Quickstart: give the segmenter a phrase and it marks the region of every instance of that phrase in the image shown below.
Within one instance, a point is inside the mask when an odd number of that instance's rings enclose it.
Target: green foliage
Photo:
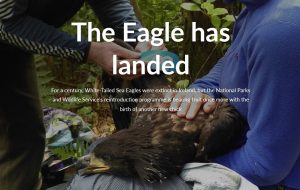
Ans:
[[[193,2],[195,2],[197,4],[201,4],[202,2],[202,0],[193,0]]]
[[[35,55],[35,61],[37,70],[38,82],[40,93],[41,101],[43,106],[53,107],[63,109],[70,110],[76,112],[83,109],[90,109],[92,105],[80,103],[68,103],[54,102],[53,99],[58,98],[62,96],[71,97],[71,94],[55,94],[51,93],[51,88],[79,88],[94,87],[95,79],[102,74],[102,70],[99,66],[88,64],[80,64],[62,59],[63,58],[54,58],[47,56],[39,55]],[[100,27],[99,21],[95,15],[90,7],[86,3],[82,7],[72,19],[62,27],[62,30],[74,36],[76,35],[76,28],[73,26],[71,26],[71,22],[93,22],[94,27]],[[87,31],[83,30],[82,35],[86,37],[87,35]],[[83,96],[82,94],[72,94],[78,97]],[[83,116],[87,116],[83,113],[79,112]],[[87,117],[91,120],[91,114]],[[84,96],[87,97],[86,93]]]
[[[149,29],[156,28],[164,28],[165,24],[165,22],[170,22],[170,28],[171,30],[176,27],[180,27],[183,28],[183,19],[181,10],[180,6],[181,2],[181,0],[137,0],[137,2],[139,6],[142,17],[142,19],[143,25]],[[174,52],[180,54],[181,48],[182,48],[182,44],[171,41],[170,42],[166,42],[166,45],[169,50]],[[164,36],[161,37],[164,38]]]
[[[192,3],[186,2],[188,3],[182,3],[181,6],[183,9],[190,11],[201,11],[201,9],[196,3]]]
[[[202,27],[205,31],[210,28],[215,28],[219,31],[224,28],[232,29],[235,19],[233,15],[237,15],[241,9],[240,3],[237,3],[232,6],[228,7],[220,1],[210,0],[185,0],[181,5],[185,22],[185,31],[191,32],[192,28],[191,26],[192,22],[196,22],[198,27]],[[230,44],[230,42],[224,43],[223,41],[222,43],[218,41],[213,43],[207,42],[198,42],[194,43],[188,38],[184,44],[183,52],[190,55],[190,72],[189,76],[179,78],[182,79],[188,79],[192,81],[206,74],[221,57],[223,56]]]
[[[213,4],[209,2],[205,2],[203,3],[198,3],[202,6],[200,7],[205,10],[209,13],[213,12],[214,8],[214,4]]]
[[[72,157],[78,158],[84,156],[88,147],[88,143],[87,143],[84,141],[77,139],[76,142],[72,143],[69,144],[63,147],[56,148],[50,149],[52,153],[58,155],[62,160],[65,159]]]
[[[183,89],[187,88],[190,82],[189,80],[181,80],[176,83],[176,88],[179,89]]]
[[[216,28],[220,28],[221,26],[221,20],[218,16],[214,15],[213,15],[210,17],[212,25]]]
[[[49,84],[53,81],[54,77],[52,73],[47,66],[46,59],[46,57],[44,56],[36,55],[35,58],[36,67],[38,80],[38,85],[41,101],[44,107],[49,101],[49,100],[53,98],[53,94],[51,92]],[[49,106],[51,106],[50,103]]]
[[[203,1],[201,0],[193,0],[193,2],[189,2],[183,3],[181,5],[182,8],[188,11],[199,11],[210,17],[211,22],[214,27],[218,29],[231,26],[234,22],[235,20],[233,15],[229,14],[228,10],[225,8],[223,8],[215,7],[214,2],[216,1],[212,0]]]
[[[77,110],[77,113],[80,115],[84,116],[83,118],[88,121],[92,121],[94,112],[93,113],[93,108],[90,106],[85,106],[81,108],[82,109]]]
[[[36,55],[35,59],[38,81],[38,86],[40,94],[41,102],[44,107],[52,107],[69,110],[76,112],[80,109],[91,106],[90,104],[77,102],[71,103],[62,103],[53,100],[62,97],[84,97],[89,98],[90,94],[83,94],[77,93],[73,94],[61,93],[55,93],[51,92],[52,88],[58,89],[73,88],[84,88],[93,87],[95,80],[98,75],[102,73],[102,72],[99,66],[86,64],[80,65],[58,58],[51,58],[47,56]],[[82,116],[86,116],[84,113]]]

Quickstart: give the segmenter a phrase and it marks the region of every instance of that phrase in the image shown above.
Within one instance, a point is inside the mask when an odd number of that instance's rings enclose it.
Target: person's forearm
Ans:
[[[40,20],[33,17],[24,12],[26,9],[26,4],[20,4],[16,1],[11,1],[5,0],[0,2],[0,40],[5,43],[24,49],[33,53],[44,54],[62,57],[80,62],[84,60],[90,45],[87,41],[77,42],[76,38],[49,25]]]
[[[189,87],[191,90],[191,88],[200,89],[207,89],[211,90],[211,91],[204,93],[214,98],[219,98],[220,96],[221,95],[214,90],[219,87],[220,77],[221,79],[221,74],[223,67],[223,62],[221,58],[219,61],[207,75],[193,82]]]
[[[114,28],[114,29],[116,33],[116,37],[123,39],[124,28],[124,24],[125,22],[136,23],[136,26],[129,29],[135,31],[135,33],[131,35],[129,35],[130,39],[135,37],[139,34],[137,30],[142,27],[139,21],[135,15],[133,8],[131,5],[129,0],[100,0],[102,1],[94,0],[88,0],[88,4],[89,3],[104,27],[109,27]]]
[[[250,91],[248,97],[250,101],[247,106],[247,118],[249,126],[249,130],[247,134],[247,141],[244,146],[222,157],[216,159],[215,161],[228,167],[236,171],[257,185],[262,186],[274,185],[279,183],[287,177],[293,169],[299,158],[300,152],[300,128],[299,109],[300,105],[299,98],[300,91],[299,87],[300,81],[299,75],[300,71],[300,66],[298,61],[300,58],[299,50],[300,46],[299,27],[293,24],[276,21],[268,25],[261,26],[252,34],[252,38],[247,43],[249,51],[247,54],[248,61],[247,66],[249,79],[248,87]],[[288,51],[282,49],[282,47],[289,47]]]
[[[77,42],[75,37],[70,36],[70,35],[44,23],[41,21],[30,16],[24,15],[24,17],[13,18],[2,21],[2,26],[0,30],[0,39],[5,42],[18,47],[29,51],[33,53],[52,55],[74,60],[78,62],[82,62],[84,60],[90,44],[86,41],[81,42]]]

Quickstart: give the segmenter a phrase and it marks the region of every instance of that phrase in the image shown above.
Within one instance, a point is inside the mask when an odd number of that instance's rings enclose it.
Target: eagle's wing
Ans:
[[[132,120],[130,127],[139,127],[143,126],[148,125],[153,122],[153,120],[157,119],[156,116],[160,118],[166,116],[166,115],[165,111],[160,110],[163,106],[161,100],[163,100],[164,96],[164,94],[159,90],[164,89],[170,89],[172,85],[171,84],[165,77],[164,75],[157,76],[153,76],[147,75],[142,77],[140,80],[143,81],[143,88],[142,90],[144,91],[140,97],[135,109],[132,113],[131,121]],[[166,120],[162,120],[167,118],[162,118],[161,122],[158,123],[161,124],[167,121]],[[153,92],[147,91],[146,93],[145,90],[153,90]]]
[[[204,122],[202,122],[202,125],[199,125],[200,129],[200,134],[198,143],[199,143],[197,152],[196,156],[196,160],[201,161],[208,161],[211,159],[226,153],[231,150],[238,147],[242,144],[242,137],[245,130],[245,124],[244,120],[237,110],[227,102],[219,102],[214,112],[208,115]],[[203,121],[201,117],[198,115],[195,120],[199,119]]]

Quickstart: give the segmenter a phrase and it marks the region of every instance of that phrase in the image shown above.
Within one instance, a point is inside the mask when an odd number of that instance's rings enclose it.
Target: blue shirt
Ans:
[[[243,146],[215,160],[216,162],[224,165],[236,171],[258,186],[269,186],[280,183],[292,188],[300,188],[300,83],[300,0],[241,0],[247,6],[238,18],[234,28],[233,43],[225,55],[207,75],[193,83],[190,88],[225,88],[229,89],[240,88],[248,88],[250,93],[229,92],[221,93],[216,92],[209,94],[217,98],[222,95],[228,97],[249,98],[250,102],[231,102],[247,120],[249,129],[246,135],[246,141]]]

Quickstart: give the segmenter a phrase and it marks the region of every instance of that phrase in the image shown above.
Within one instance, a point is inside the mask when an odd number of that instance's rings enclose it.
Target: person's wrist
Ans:
[[[93,42],[91,42],[90,48],[88,54],[87,61],[91,63],[99,64],[97,60],[97,58],[101,52],[102,51],[98,51],[101,49],[101,43]]]
[[[214,99],[215,97],[214,93],[212,91],[214,89],[210,89],[211,91],[205,91],[205,88],[194,86],[193,85],[193,84],[188,87],[189,90],[193,90],[197,92],[198,90],[201,94],[205,94],[203,95],[207,97],[206,98]]]
[[[95,45],[96,47],[95,42],[91,42],[87,58],[87,61],[91,63],[94,63],[95,57]]]

